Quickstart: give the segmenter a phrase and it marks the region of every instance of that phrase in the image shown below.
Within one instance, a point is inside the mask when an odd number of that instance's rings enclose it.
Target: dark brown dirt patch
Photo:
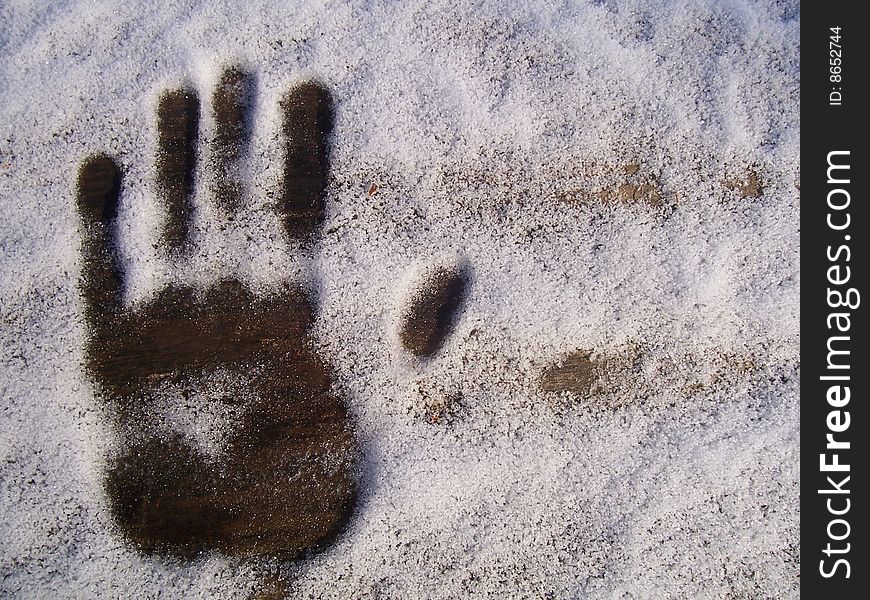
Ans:
[[[541,389],[546,392],[570,392],[582,395],[588,395],[592,393],[601,375],[604,366],[603,362],[593,359],[591,352],[580,350],[568,355],[560,364],[552,365],[545,370],[541,378]]]
[[[756,169],[748,168],[742,178],[728,179],[723,182],[727,189],[738,192],[742,198],[757,198],[763,195],[763,183],[761,178]]]

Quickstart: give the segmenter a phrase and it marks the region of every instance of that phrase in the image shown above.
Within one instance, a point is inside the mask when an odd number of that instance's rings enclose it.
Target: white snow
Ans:
[[[285,577],[291,597],[364,598],[643,598],[798,597],[799,2],[775,1],[483,2],[464,0],[137,3],[15,0],[0,5],[0,291],[0,575],[0,593],[25,597],[247,597],[269,571]],[[125,167],[120,236],[133,305],[172,280],[206,284],[233,273],[263,291],[293,280],[317,290],[316,339],[351,407],[365,457],[360,502],[347,532],[328,550],[302,561],[274,566],[207,555],[192,563],[140,557],[114,531],[101,486],[103,462],[114,435],[82,367],[85,327],[76,284],[80,266],[74,195],[77,164],[96,150],[115,154]],[[186,265],[164,262],[156,230],[164,213],[154,192],[155,102],[161,89],[184,82],[199,89],[209,136],[208,99],[224,65],[243,64],[257,75],[258,95],[245,216],[223,230],[208,198],[208,171],[199,172],[198,252]],[[280,179],[277,99],[295,82],[314,76],[330,88],[337,106],[325,233],[312,249],[285,239],[268,194]],[[462,260],[473,280],[464,309],[442,351],[426,361],[414,361],[398,344],[395,328],[408,282],[435,265]],[[545,367],[576,348],[616,356],[640,347],[638,368],[617,375],[609,393],[589,399],[541,393],[537,381]],[[615,202],[571,203],[559,199],[580,190],[618,189],[628,163],[659,184],[665,207]],[[191,435],[216,455],[233,415],[192,410],[187,416],[167,410],[162,421]],[[459,394],[463,405],[454,420],[434,425],[420,417],[427,401]],[[743,199],[723,182],[751,167],[763,178],[763,196]]]

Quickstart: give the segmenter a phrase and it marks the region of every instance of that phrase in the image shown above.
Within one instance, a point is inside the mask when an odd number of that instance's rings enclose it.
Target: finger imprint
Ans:
[[[284,213],[285,225],[290,236],[299,237],[310,233],[318,224],[322,216],[329,165],[328,140],[332,127],[332,101],[329,91],[316,82],[307,82],[294,87],[280,103],[283,115],[282,132],[286,143],[284,161],[281,209]]]
[[[193,185],[196,162],[196,150],[200,112],[199,98],[194,91],[183,89],[176,89],[164,93],[160,98],[157,111],[158,129],[157,180],[159,190],[168,208],[168,217],[165,225],[164,236],[170,251],[176,251],[184,248],[189,243]]]
[[[250,115],[254,99],[254,79],[252,75],[237,67],[230,67],[223,72],[213,97],[213,104],[215,127],[212,154],[215,179],[214,194],[218,205],[231,216],[235,214],[241,204],[243,188],[239,168],[248,146],[251,128]]]

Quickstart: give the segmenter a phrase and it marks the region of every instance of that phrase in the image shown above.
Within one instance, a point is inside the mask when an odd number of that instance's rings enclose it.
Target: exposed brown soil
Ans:
[[[757,198],[763,195],[763,183],[759,174],[755,169],[748,168],[742,178],[726,179],[724,182],[725,187],[730,190],[737,190],[742,198]]]
[[[464,270],[442,268],[434,272],[412,299],[402,318],[400,328],[400,341],[409,352],[418,357],[430,356],[439,349],[451,331],[456,316],[464,299],[468,281],[468,275]]]
[[[540,384],[543,391],[548,392],[570,392],[582,395],[590,395],[602,374],[604,367],[603,361],[593,359],[589,351],[579,350],[568,355],[561,363],[552,365],[546,369],[542,375]]]
[[[621,166],[618,170],[611,167],[599,167],[595,177],[591,177],[589,181],[598,181],[598,185],[590,182],[590,187],[584,188],[567,189],[556,194],[560,201],[571,203],[604,204],[617,202],[627,204],[643,203],[652,206],[661,206],[663,202],[663,194],[657,178],[652,175],[643,173],[639,163],[630,163]]]
[[[619,200],[626,203],[639,202],[644,202],[656,206],[661,204],[661,196],[656,184],[649,182],[637,184],[627,183],[620,185],[617,191],[616,196]]]
[[[664,378],[672,378],[675,373],[682,373],[686,380],[681,391],[686,394],[695,394],[734,384],[758,376],[763,370],[756,357],[752,355],[712,349],[701,353],[671,354],[650,353],[640,345],[632,343],[604,354],[581,350],[576,350],[550,364],[542,373],[539,384],[542,391],[553,393],[568,393],[578,398],[606,398],[609,403],[614,392],[625,394],[633,389],[639,390],[645,377],[641,374],[645,371],[654,379],[659,373]]]
[[[77,205],[82,223],[83,272],[80,284],[89,332],[85,366],[118,424],[122,439],[120,453],[110,461],[105,483],[112,510],[123,533],[144,551],[190,556],[207,549],[233,555],[289,558],[325,543],[342,528],[355,499],[358,450],[344,402],[331,391],[329,367],[312,352],[307,333],[313,316],[311,301],[299,287],[271,295],[254,295],[239,282],[229,279],[205,291],[179,286],[167,287],[145,306],[130,311],[122,303],[123,276],[116,260],[114,221],[117,211],[121,172],[112,159],[101,154],[85,160],[79,172]],[[248,392],[230,400],[241,409],[241,422],[228,436],[219,460],[206,456],[180,435],[158,434],[141,415],[148,413],[160,388],[168,382],[191,381],[218,368],[247,379]],[[194,94],[178,91],[164,95],[158,108],[161,150],[158,168],[172,215],[166,237],[174,242],[185,239],[198,107]],[[305,124],[310,157],[298,141],[294,159],[318,167],[317,182],[326,180],[325,128],[312,130]],[[235,99],[227,107],[226,134],[232,145],[240,139]],[[301,225],[292,205],[285,214]],[[307,181],[301,173],[294,182]]]

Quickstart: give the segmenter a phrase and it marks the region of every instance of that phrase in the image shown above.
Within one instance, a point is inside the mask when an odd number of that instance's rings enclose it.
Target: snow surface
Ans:
[[[458,0],[138,3],[13,0],[0,4],[0,264],[0,361],[0,594],[24,597],[247,597],[270,574],[284,579],[291,598],[789,598],[798,596],[799,6],[797,0],[524,2]],[[305,560],[281,566],[205,555],[191,564],[140,556],[118,539],[101,490],[101,471],[114,434],[82,369],[85,323],[76,284],[80,266],[74,197],[77,166],[86,155],[104,149],[125,166],[121,226],[130,304],[143,301],[168,281],[182,279],[202,285],[234,273],[258,290],[300,280],[319,294],[315,336],[348,399],[365,455],[361,499],[350,527],[332,548]],[[163,213],[153,190],[154,106],[159,91],[182,81],[198,87],[205,102],[227,64],[242,64],[256,73],[258,86],[248,210],[233,228],[221,229],[208,196],[208,172],[199,173],[198,254],[175,270],[162,259],[156,230]],[[314,75],[332,90],[337,108],[327,220],[319,243],[307,250],[284,238],[267,193],[279,180],[278,98],[292,83]],[[464,311],[441,353],[426,361],[413,361],[397,342],[396,321],[409,285],[432,264],[467,263],[473,277]],[[636,369],[614,374],[608,393],[590,398],[544,394],[537,383],[544,368],[577,348],[618,356],[635,350],[642,356]],[[660,185],[665,205],[565,201],[566,194],[620,186],[626,164],[637,164]],[[233,414],[167,407],[161,423],[184,430],[216,456]],[[722,183],[752,167],[764,180],[763,196],[745,199]],[[433,425],[419,415],[438,398],[462,398],[453,419]]]

